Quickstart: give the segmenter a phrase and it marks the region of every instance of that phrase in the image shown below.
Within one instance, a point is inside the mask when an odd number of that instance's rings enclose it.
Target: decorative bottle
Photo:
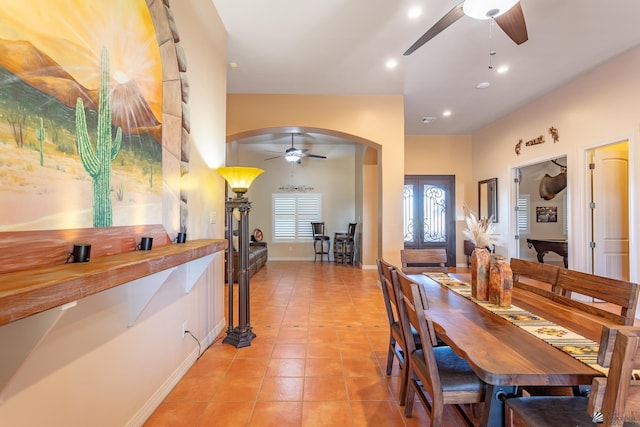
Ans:
[[[490,270],[489,299],[489,303],[503,307],[507,307],[511,305],[511,301],[513,284],[513,278],[512,271],[504,256],[495,255]]]
[[[487,301],[488,297],[490,262],[490,256],[489,251],[485,248],[476,247],[471,254],[471,275],[472,297],[480,301]]]

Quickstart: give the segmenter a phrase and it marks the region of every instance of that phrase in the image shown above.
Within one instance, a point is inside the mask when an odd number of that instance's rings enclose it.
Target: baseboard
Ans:
[[[223,318],[220,323],[216,325],[212,331],[201,341],[201,349],[197,346],[185,359],[139,410],[129,421],[126,425],[128,427],[137,427],[142,426],[158,407],[176,385],[183,377],[200,356],[199,351],[203,352],[213,343],[215,339],[226,327],[226,319]]]

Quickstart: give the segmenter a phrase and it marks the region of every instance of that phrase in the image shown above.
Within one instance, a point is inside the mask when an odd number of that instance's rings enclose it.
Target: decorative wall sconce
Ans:
[[[305,185],[285,185],[287,186],[283,186],[279,187],[279,190],[286,192],[305,192],[313,191],[314,187],[309,186]]]
[[[223,343],[231,344],[238,348],[250,346],[252,339],[256,336],[250,324],[249,268],[249,243],[250,237],[248,219],[251,206],[251,202],[244,196],[254,179],[264,172],[262,169],[250,167],[222,167],[215,170],[223,176],[237,197],[225,200],[225,208],[227,216],[227,237],[228,242],[227,259],[228,307],[228,323],[227,336],[223,339]],[[239,212],[238,246],[238,326],[234,326],[233,270],[233,235],[234,211]]]

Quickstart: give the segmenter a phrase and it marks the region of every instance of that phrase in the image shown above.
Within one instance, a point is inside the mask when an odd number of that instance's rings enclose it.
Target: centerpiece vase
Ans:
[[[506,261],[505,257],[499,256],[495,256],[490,268],[489,289],[489,303],[503,307],[509,307],[511,304],[512,291],[513,285],[513,275],[510,266]]]
[[[489,251],[485,248],[476,247],[471,254],[471,285],[472,289],[471,293],[473,298],[482,301],[487,301],[488,299],[489,278],[490,266],[490,256]]]

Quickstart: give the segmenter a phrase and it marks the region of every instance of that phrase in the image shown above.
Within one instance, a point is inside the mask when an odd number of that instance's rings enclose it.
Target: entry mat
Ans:
[[[489,311],[505,319],[554,347],[559,349],[604,374],[608,375],[608,369],[598,364],[597,359],[599,348],[599,344],[565,328],[520,308],[514,305],[504,307],[477,300],[471,296],[471,285],[450,276],[446,273],[425,273],[424,275],[455,292],[467,298]],[[633,379],[640,379],[640,370],[635,370]]]

